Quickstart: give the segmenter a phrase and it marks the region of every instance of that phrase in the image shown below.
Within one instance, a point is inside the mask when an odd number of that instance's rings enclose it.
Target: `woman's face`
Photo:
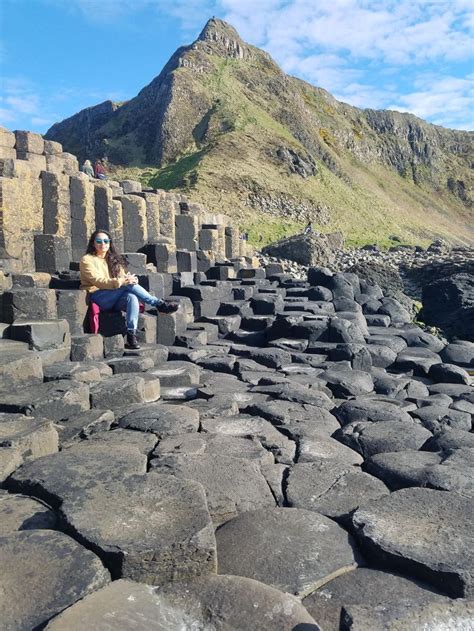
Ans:
[[[110,240],[107,234],[103,233],[104,232],[99,232],[96,236],[94,242],[95,251],[98,256],[105,256],[110,247]]]

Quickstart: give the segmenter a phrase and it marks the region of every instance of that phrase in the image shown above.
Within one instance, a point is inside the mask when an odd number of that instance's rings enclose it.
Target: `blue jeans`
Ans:
[[[97,304],[102,310],[117,311],[125,311],[127,331],[131,332],[135,332],[138,326],[139,306],[140,302],[153,306],[157,306],[163,303],[164,301],[151,295],[143,288],[139,284],[133,285],[125,285],[117,289],[100,289],[95,291],[90,294],[90,300]]]

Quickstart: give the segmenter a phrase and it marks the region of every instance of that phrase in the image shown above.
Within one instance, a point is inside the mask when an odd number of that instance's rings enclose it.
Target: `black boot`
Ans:
[[[140,345],[138,343],[137,339],[136,332],[132,331],[128,332],[127,332],[125,348],[132,350],[136,350],[140,349]]]

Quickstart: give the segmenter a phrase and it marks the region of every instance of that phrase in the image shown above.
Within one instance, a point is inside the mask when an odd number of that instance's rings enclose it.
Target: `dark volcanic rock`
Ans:
[[[103,629],[104,622],[113,610],[113,626],[117,629],[132,628],[136,631],[168,631],[195,627],[199,629],[214,629],[218,631],[234,630],[277,631],[321,631],[297,598],[251,579],[235,576],[224,576],[208,575],[186,582],[174,582],[157,589],[127,580],[118,580],[85,598],[56,617],[46,628],[50,631],[82,631],[86,629]]]
[[[472,274],[456,274],[446,277],[442,277],[424,286],[422,296],[423,308],[419,317],[428,324],[439,327],[449,335],[466,340],[474,341],[474,278]]]
[[[152,461],[152,466],[157,472],[171,474],[180,479],[190,479],[201,483],[205,490],[210,514],[216,527],[234,517],[240,512],[262,507],[275,507],[275,500],[258,466],[255,462],[229,456],[209,453],[199,455],[179,456],[171,455],[164,455]]]
[[[335,576],[353,568],[356,562],[350,538],[344,530],[329,519],[314,512],[292,508],[275,508],[243,513],[220,528],[216,534],[217,546],[220,572],[253,578],[287,592],[303,596],[329,581]]]
[[[148,404],[137,404],[133,406],[136,409],[129,409],[124,413],[118,411],[116,415],[117,419],[116,423],[119,427],[154,433],[161,438],[168,436],[190,432],[196,432],[199,427],[199,412],[195,409],[190,409],[188,406],[154,403]]]
[[[297,463],[291,470],[288,476],[286,490],[287,499],[290,506],[316,511],[339,521],[344,521],[359,505],[364,504],[371,499],[376,499],[389,492],[385,484],[375,477],[363,473],[356,467],[336,461],[320,460],[315,462],[301,464]]]
[[[0,588],[2,595],[0,603],[0,617],[3,629],[35,629],[66,608],[107,583],[110,579],[109,574],[97,557],[64,534],[51,530],[31,530],[8,535],[0,538],[0,565],[2,569],[0,577]]]
[[[354,631],[364,631],[368,629],[389,629],[393,631],[401,631],[405,629],[462,629],[471,626],[471,622],[474,618],[474,607],[471,601],[461,600],[449,600],[445,602],[432,602],[425,604],[394,603],[389,606],[374,607],[365,605],[350,605],[343,608],[340,629],[346,631],[350,629]]]
[[[10,477],[8,484],[10,489],[32,495],[44,500],[54,506],[58,506],[67,498],[72,496],[97,479],[103,481],[116,479],[128,475],[145,473],[147,460],[146,456],[140,453],[135,446],[116,446],[112,449],[106,445],[96,444],[92,441],[87,441],[52,455],[43,457],[22,466]]]
[[[388,496],[370,502],[356,511],[353,517],[353,523],[357,537],[363,550],[370,560],[379,566],[393,567],[404,570],[432,583],[451,596],[458,597],[471,596],[473,589],[474,553],[472,545],[472,502],[456,493],[416,488],[397,491]]]
[[[103,483],[99,480],[85,491],[78,490],[62,503],[61,512],[64,521],[73,532],[102,558],[115,578],[121,577],[157,585],[173,580],[190,578],[199,574],[216,571],[215,542],[213,528],[202,486],[189,480],[178,480],[172,476],[151,473],[141,476],[132,476],[123,480],[117,479]]]
[[[48,506],[34,499],[20,495],[6,494],[0,494],[0,538],[18,531],[44,529],[55,529],[57,522],[57,516]]]
[[[450,603],[449,599],[433,590],[431,586],[404,576],[367,568],[357,568],[354,570],[334,579],[305,598],[303,603],[310,613],[323,627],[325,631],[339,631],[341,608],[361,605],[365,607],[369,607],[374,611],[382,611],[391,606],[396,605],[404,607],[420,606],[431,602]],[[372,630],[385,628],[370,624],[363,628]]]

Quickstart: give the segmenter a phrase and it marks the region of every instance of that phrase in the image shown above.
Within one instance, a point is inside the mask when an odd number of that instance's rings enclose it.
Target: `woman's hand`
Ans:
[[[132,284],[130,285],[138,284],[138,280],[137,276],[129,273],[128,272],[125,276],[125,279],[124,284],[128,285]]]

